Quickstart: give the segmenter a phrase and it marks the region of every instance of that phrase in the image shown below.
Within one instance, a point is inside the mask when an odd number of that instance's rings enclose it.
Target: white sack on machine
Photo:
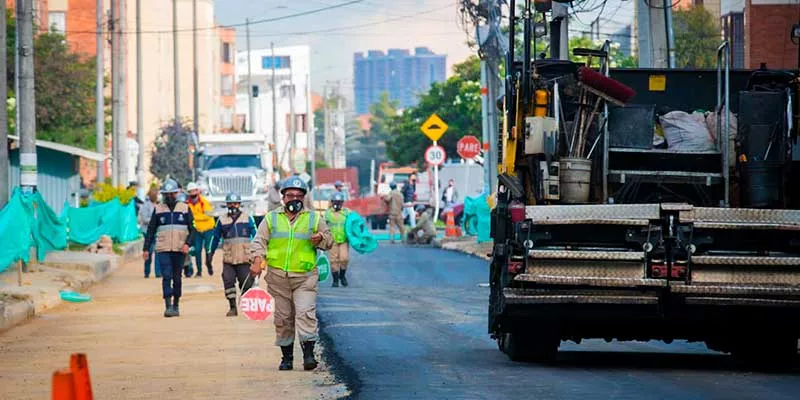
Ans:
[[[731,167],[735,166],[736,160],[735,140],[737,137],[738,122],[737,124],[737,115],[733,113],[729,113],[729,164]],[[717,132],[717,112],[705,112],[705,121],[708,131],[716,144]]]
[[[702,113],[697,112],[690,114],[683,111],[673,111],[664,115],[659,118],[668,146],[668,150],[675,151],[695,152],[708,151],[715,151],[715,146],[714,141],[706,126],[705,119]]]

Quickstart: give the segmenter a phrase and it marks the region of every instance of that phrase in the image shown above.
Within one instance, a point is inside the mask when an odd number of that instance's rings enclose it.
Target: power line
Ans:
[[[250,25],[254,25],[279,21],[314,14],[363,2],[365,0],[352,0],[343,3],[315,9],[282,16],[255,20],[249,22]],[[242,27],[247,25],[247,22],[227,25],[215,25],[210,27],[206,27],[172,30],[160,30],[144,31],[138,32],[144,34],[172,34],[176,32],[183,32],[208,31],[220,28]],[[66,30],[65,33],[72,33],[95,34],[99,32],[95,31],[74,31]],[[121,34],[136,34],[136,31],[126,31],[124,32],[117,32]],[[100,33],[109,33],[112,31],[103,31]]]

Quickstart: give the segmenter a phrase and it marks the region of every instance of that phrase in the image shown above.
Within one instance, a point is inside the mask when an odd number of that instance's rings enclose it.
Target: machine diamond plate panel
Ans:
[[[637,225],[644,221],[645,226],[649,220],[659,218],[660,204],[614,205],[596,204],[598,205],[564,205],[526,206],[526,218],[531,219],[535,223],[545,224],[566,223],[570,224],[591,223],[623,223],[632,222]]]

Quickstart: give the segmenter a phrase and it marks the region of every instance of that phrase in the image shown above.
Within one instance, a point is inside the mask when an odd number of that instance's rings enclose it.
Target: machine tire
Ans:
[[[371,227],[372,230],[377,230],[379,225],[376,217],[368,217]]]
[[[388,217],[386,216],[382,216],[379,218],[378,227],[377,229],[386,230],[388,226]]]
[[[498,339],[498,344],[511,361],[517,362],[551,363],[556,359],[560,342],[557,336],[547,333],[533,333],[515,332],[513,333],[505,333],[502,339]]]

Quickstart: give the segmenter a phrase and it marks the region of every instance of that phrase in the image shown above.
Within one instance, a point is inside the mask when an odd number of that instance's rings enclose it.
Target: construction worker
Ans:
[[[280,187],[280,181],[276,180],[273,185],[269,190],[267,194],[268,211],[272,212],[271,211],[279,209],[283,206],[281,202]]]
[[[409,243],[430,244],[433,239],[436,235],[436,232],[432,217],[433,213],[432,209],[419,204],[417,207],[418,214],[419,212],[417,225],[410,230],[408,237]],[[420,231],[422,231],[422,235],[418,235]]]
[[[143,257],[146,261],[149,257],[149,251],[151,244],[155,241],[156,262],[160,265],[162,276],[162,291],[165,302],[165,308],[164,317],[179,317],[179,301],[182,291],[182,283],[181,270],[194,236],[193,217],[187,205],[177,200],[178,184],[173,179],[167,179],[162,186],[161,191],[163,202],[157,205],[149,223],[145,239]]]
[[[341,192],[337,192],[332,195],[330,208],[325,212],[325,220],[329,227],[333,236],[334,243],[328,254],[333,280],[332,287],[338,287],[340,280],[343,287],[347,287],[346,271],[349,258],[349,244],[345,228],[345,224],[347,217],[351,211],[343,207],[344,201],[344,196]]]
[[[404,207],[403,194],[397,189],[397,185],[393,180],[389,185],[391,192],[384,197],[384,201],[389,205],[389,223],[390,241],[393,245],[395,243],[394,236],[394,230],[395,226],[399,229],[401,236],[401,242],[405,242],[405,230],[403,214]]]
[[[193,215],[196,231],[193,248],[197,268],[195,277],[202,277],[202,257],[205,252],[206,258],[206,265],[209,275],[213,275],[212,259],[209,255],[210,247],[215,223],[212,204],[200,194],[199,186],[195,182],[191,182],[187,185],[188,197],[187,203]],[[191,276],[191,264],[188,272]]]
[[[319,275],[316,265],[317,249],[325,251],[330,249],[333,243],[333,237],[324,219],[319,217],[314,210],[304,210],[304,199],[309,190],[306,183],[300,177],[294,176],[285,180],[281,188],[282,200],[285,205],[283,210],[272,212],[265,216],[250,247],[253,258],[250,273],[255,276],[264,272],[269,292],[275,300],[274,322],[276,330],[276,345],[281,346],[282,356],[279,370],[291,370],[293,366],[293,346],[296,329],[301,342],[303,354],[303,365],[305,370],[312,370],[316,368],[317,362],[314,356],[314,347],[318,337],[318,324],[316,314],[316,302],[319,280]]]
[[[237,316],[237,293],[236,284],[237,280],[242,294],[248,290],[254,281],[249,278],[250,263],[251,259],[249,248],[256,231],[254,219],[240,209],[241,203],[241,196],[235,193],[231,193],[226,196],[227,215],[220,217],[213,231],[213,236],[210,253],[212,259],[220,241],[222,241],[223,257],[223,267],[222,276],[225,294],[230,306],[227,317]]]
[[[343,184],[340,180],[336,180],[334,186],[336,191],[339,192],[343,192]]]

